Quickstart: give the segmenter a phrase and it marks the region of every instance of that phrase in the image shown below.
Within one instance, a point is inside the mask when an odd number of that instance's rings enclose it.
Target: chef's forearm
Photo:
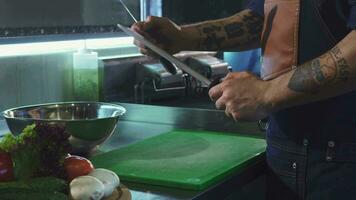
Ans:
[[[294,70],[279,77],[271,81],[270,91],[266,94],[272,105],[274,111],[298,105],[321,100],[347,93],[356,89],[356,31],[353,31],[331,50],[321,56],[310,61],[298,67]]]
[[[263,18],[249,10],[245,10],[235,15],[227,18],[218,20],[202,22],[202,23],[184,26],[182,26],[182,29],[185,34],[190,37],[190,40],[188,50],[206,50],[210,51],[221,50],[244,50],[256,48],[260,46],[260,37],[262,32],[263,22]]]

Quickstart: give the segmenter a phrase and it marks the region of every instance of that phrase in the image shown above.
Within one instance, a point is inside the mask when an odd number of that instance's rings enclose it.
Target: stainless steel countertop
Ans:
[[[257,122],[236,122],[226,116],[223,111],[203,109],[182,108],[172,107],[155,106],[136,104],[117,103],[128,109],[123,118],[119,122],[115,134],[105,143],[100,148],[100,150],[105,152],[125,146],[147,138],[151,137],[177,129],[195,130],[214,131],[235,133],[257,137],[264,138],[264,132],[260,131]]]
[[[232,119],[226,117],[224,112],[215,110],[195,109],[180,108],[118,103],[127,109],[127,114],[119,121],[118,126],[114,134],[102,145],[98,149],[95,154],[109,151],[129,145],[147,138],[168,132],[175,129],[201,130],[226,132],[250,135],[263,138],[265,134],[259,130],[257,122],[247,123],[234,122]],[[221,199],[226,196],[235,191],[237,187],[242,187],[252,180],[263,174],[265,164],[263,159],[262,159],[254,165],[249,167],[246,171],[240,174],[236,174],[231,177],[204,191],[193,191],[133,183],[124,182],[129,188],[132,194],[133,200],[159,200],[163,199],[168,200],[197,199]],[[9,132],[5,123],[2,119],[0,122],[0,135]]]

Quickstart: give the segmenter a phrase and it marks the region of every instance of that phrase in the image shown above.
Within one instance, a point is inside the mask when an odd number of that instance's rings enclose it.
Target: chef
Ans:
[[[354,199],[356,195],[356,33],[356,0],[253,0],[245,10],[227,18],[183,26],[178,26],[167,18],[149,17],[146,21],[133,24],[132,29],[150,39],[162,48],[173,54],[183,50],[244,50],[261,47],[263,53],[261,77],[245,72],[228,74],[221,83],[210,90],[209,94],[218,109],[224,110],[227,115],[239,121],[257,120],[269,117],[269,124],[267,134],[267,186],[266,199]],[[153,53],[136,41],[142,53],[150,55]]]

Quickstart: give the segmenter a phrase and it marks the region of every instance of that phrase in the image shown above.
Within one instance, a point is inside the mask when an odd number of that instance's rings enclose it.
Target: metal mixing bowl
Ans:
[[[69,139],[75,153],[87,153],[102,143],[113,134],[119,119],[126,111],[124,107],[114,104],[90,102],[64,102],[60,103],[55,103],[34,105],[14,108],[4,111],[3,115],[12,134],[17,135],[21,134],[22,130],[27,126],[37,122],[59,125],[65,127],[66,131],[71,135]]]

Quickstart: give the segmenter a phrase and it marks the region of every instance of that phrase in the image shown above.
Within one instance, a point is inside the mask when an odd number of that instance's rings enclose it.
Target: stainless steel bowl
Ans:
[[[55,103],[34,105],[14,108],[4,111],[3,115],[12,134],[17,135],[21,134],[21,133],[25,127],[34,123],[37,122],[60,125],[65,127],[66,131],[71,135],[69,139],[75,153],[88,153],[94,148],[102,143],[112,135],[117,125],[117,123],[120,117],[125,114],[126,110],[125,108],[119,105],[106,103],[86,102],[64,102],[60,103]]]

